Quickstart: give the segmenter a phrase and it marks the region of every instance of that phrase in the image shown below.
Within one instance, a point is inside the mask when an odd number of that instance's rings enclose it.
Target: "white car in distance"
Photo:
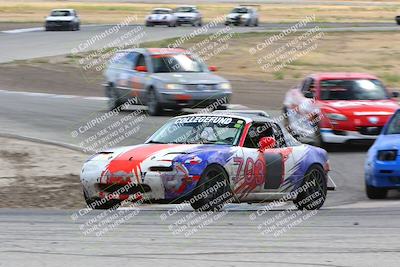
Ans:
[[[145,24],[147,27],[151,27],[155,25],[165,25],[169,27],[176,27],[177,25],[177,18],[174,14],[172,9],[166,8],[156,8],[152,10],[151,14],[146,17]]]
[[[245,26],[258,26],[259,22],[259,16],[257,11],[255,7],[249,6],[237,6],[226,16],[225,25],[230,25],[232,24],[236,26],[244,25]]]
[[[188,24],[194,26],[202,26],[202,15],[198,10],[196,6],[179,6],[174,10],[174,14],[177,18],[177,25],[179,26],[184,24]]]

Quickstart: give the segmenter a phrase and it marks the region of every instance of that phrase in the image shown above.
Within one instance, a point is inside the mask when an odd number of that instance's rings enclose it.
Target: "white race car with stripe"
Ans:
[[[135,201],[143,198],[150,202],[177,203],[188,201],[195,210],[219,210],[226,202],[265,202],[282,199],[291,200],[300,208],[317,209],[323,205],[328,190],[334,188],[327,185],[329,168],[327,152],[323,149],[299,143],[262,112],[237,111],[233,113],[223,112],[208,114],[198,114],[182,116],[171,119],[144,143],[140,145],[117,148],[99,152],[86,161],[81,171],[81,179],[84,189],[85,200],[90,207],[96,209],[106,209],[116,207],[124,200]]]

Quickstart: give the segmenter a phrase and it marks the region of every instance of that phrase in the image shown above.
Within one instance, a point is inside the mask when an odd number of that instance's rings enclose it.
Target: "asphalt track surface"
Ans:
[[[388,200],[370,201],[365,197],[363,179],[363,165],[366,149],[362,147],[341,147],[330,152],[330,160],[333,171],[332,176],[338,187],[336,192],[330,192],[325,206],[316,214],[290,229],[281,224],[279,229],[288,231],[275,238],[272,234],[262,235],[257,225],[285,210],[285,208],[267,212],[250,221],[249,217],[264,206],[243,204],[227,206],[219,219],[188,237],[172,233],[169,226],[192,211],[188,207],[162,221],[159,216],[176,206],[144,205],[139,214],[100,237],[83,234],[80,226],[100,213],[94,211],[73,221],[70,217],[77,211],[27,210],[0,210],[0,266],[92,266],[116,264],[127,264],[135,266],[206,266],[335,266],[397,266],[400,259],[400,214],[398,194],[392,194]],[[105,99],[0,91],[0,133],[44,140],[74,147],[78,146],[80,140],[98,131],[101,127],[92,127],[84,136],[72,137],[71,133],[90,119],[106,113]],[[12,34],[0,33],[0,51],[8,51],[0,55],[0,62],[66,53],[97,30],[101,32],[104,26],[85,28],[80,32],[35,32]],[[138,133],[119,144],[139,144],[164,122],[176,114],[172,113],[167,116],[147,118],[142,122]],[[176,36],[175,29],[155,28],[145,37],[153,40]],[[386,25],[369,25],[364,27],[350,26],[363,30],[398,28]],[[110,119],[108,124],[133,111],[125,111]],[[180,35],[193,28],[180,28]],[[273,115],[278,115],[278,111],[268,111]],[[243,27],[237,30],[249,30]],[[25,46],[30,39],[30,46]]]

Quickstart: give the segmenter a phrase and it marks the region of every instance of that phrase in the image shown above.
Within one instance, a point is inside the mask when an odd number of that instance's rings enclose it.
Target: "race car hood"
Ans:
[[[400,134],[389,134],[387,135],[380,135],[379,137],[376,141],[374,145],[375,146],[377,150],[389,150],[396,149],[400,151]]]
[[[395,101],[391,100],[353,100],[355,101],[343,100],[335,101],[329,100],[331,101],[319,101],[319,105],[321,109],[328,113],[339,113],[344,115],[348,117],[357,116],[389,116],[393,114],[399,107],[399,106]]]
[[[173,14],[176,16],[181,17],[189,17],[193,18],[197,16],[196,15],[197,13],[182,12],[178,12]]]
[[[104,183],[117,182],[127,182],[131,181],[140,183],[142,175],[147,172],[153,167],[172,167],[174,163],[183,164],[193,159],[201,163],[205,164],[209,161],[221,161],[221,164],[225,163],[231,155],[231,146],[222,145],[176,144],[145,144],[135,146],[125,147],[114,149],[100,153],[91,160],[105,160],[103,174],[100,180]]]
[[[70,21],[74,20],[74,16],[48,16],[46,19],[46,21]]]
[[[247,14],[235,13],[231,13],[227,15],[227,18],[234,19],[234,18],[244,16],[244,17],[248,16]]]
[[[152,77],[156,79],[160,80],[166,83],[189,84],[215,84],[224,82],[228,82],[227,80],[221,77],[216,75],[209,72],[203,72],[193,73],[189,72],[187,73],[158,73],[152,74]]]
[[[165,20],[169,18],[170,16],[170,14],[151,14],[153,15],[149,15],[147,18],[147,19],[152,20]]]

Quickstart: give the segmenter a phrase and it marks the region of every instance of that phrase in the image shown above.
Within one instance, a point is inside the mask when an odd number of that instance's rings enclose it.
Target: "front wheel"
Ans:
[[[373,187],[373,186],[366,185],[366,193],[368,198],[373,199],[382,199],[386,198],[387,194],[387,189]]]
[[[198,183],[189,201],[192,207],[197,211],[218,211],[234,196],[230,189],[227,175],[225,171],[221,166],[217,165],[211,165],[204,170]]]
[[[327,189],[326,175],[324,171],[320,165],[312,165],[308,170],[304,176],[302,184],[297,190],[299,192],[295,200],[293,201],[297,208],[301,210],[305,209],[308,210],[316,210],[320,209],[323,205],[326,199]]]
[[[151,116],[156,116],[161,115],[161,114],[163,110],[160,103],[159,102],[156,93],[154,89],[153,89],[149,91],[149,92],[147,104],[148,108],[148,111]]]
[[[110,111],[115,109],[119,107],[119,106],[123,104],[123,103],[119,97],[119,96],[114,88],[110,86],[109,86],[107,87],[106,88],[106,95],[108,98],[108,107]]]

